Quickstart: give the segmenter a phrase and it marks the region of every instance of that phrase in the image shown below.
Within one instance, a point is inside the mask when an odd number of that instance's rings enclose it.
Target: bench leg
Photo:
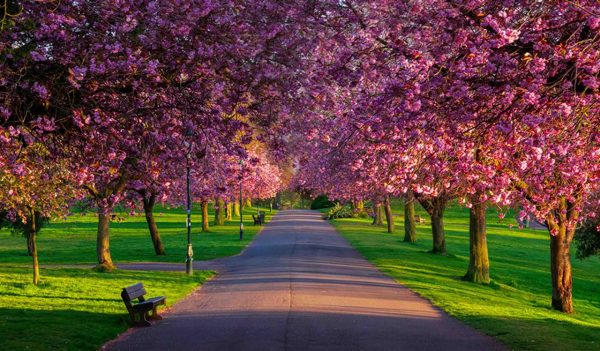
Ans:
[[[159,315],[157,311],[157,307],[154,307],[152,311],[152,315],[149,318],[152,320],[162,320],[163,318]]]
[[[144,327],[151,326],[151,324],[148,320],[148,311],[144,311],[146,312],[139,312],[139,322],[134,323],[138,326]]]
[[[137,325],[138,322],[136,320],[136,316],[135,312],[131,311],[129,313],[131,321],[132,326],[133,325]]]

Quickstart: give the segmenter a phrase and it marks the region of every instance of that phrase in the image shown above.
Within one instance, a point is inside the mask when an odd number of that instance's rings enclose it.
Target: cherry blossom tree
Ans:
[[[362,1],[344,1],[330,7],[339,16],[330,21],[332,30],[316,51],[325,67],[314,78],[327,81],[322,85],[337,86],[328,94],[318,89],[318,110],[341,116],[349,114],[353,122],[343,125],[349,133],[368,132],[391,151],[414,157],[415,149],[436,147],[423,162],[417,162],[406,171],[398,170],[397,178],[407,174],[405,184],[415,191],[426,189],[425,193],[438,194],[442,190],[430,182],[447,185],[471,210],[471,259],[466,279],[484,282],[489,279],[485,230],[485,208],[489,201],[503,205],[516,201],[548,224],[551,235],[553,306],[561,311],[572,312],[569,246],[576,223],[588,214],[582,213],[583,205],[598,185],[597,54],[598,5],[590,1],[575,3],[564,1],[541,2],[513,1],[500,3],[463,1],[435,1],[374,4]],[[422,144],[410,140],[411,131],[422,135],[427,142]],[[449,171],[429,175],[433,169]]]
[[[36,237],[47,219],[66,216],[73,199],[81,196],[68,169],[64,160],[58,160],[51,157],[47,149],[40,143],[26,144],[28,132],[20,129],[16,132],[24,136],[22,145],[12,145],[15,150],[14,154],[4,154],[0,159],[0,187],[5,190],[0,193],[0,205],[2,209],[2,220],[4,224],[23,234],[27,241],[28,254],[32,257],[33,269],[33,283],[37,285],[40,278]],[[3,142],[8,142],[5,138]]]

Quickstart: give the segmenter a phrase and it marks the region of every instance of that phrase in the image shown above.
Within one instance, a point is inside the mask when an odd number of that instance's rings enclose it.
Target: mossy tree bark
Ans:
[[[111,271],[115,269],[110,251],[109,229],[110,225],[110,214],[104,213],[103,209],[99,209],[98,216],[97,244],[97,254],[98,264],[96,267],[97,270],[106,271]]]
[[[145,215],[153,245],[156,255],[166,255],[166,254],[155,219],[153,214],[153,210],[156,202],[156,194],[152,194],[149,196],[142,195],[143,200],[143,204]]]
[[[572,275],[570,247],[575,234],[575,227],[574,223],[578,222],[579,214],[574,203],[568,201],[563,197],[561,200],[557,213],[548,215],[546,222],[551,235],[550,241],[551,251],[552,301],[552,305],[554,309],[567,313],[573,313],[572,290]]]
[[[403,241],[412,243],[416,242],[416,226],[414,204],[415,200],[413,194],[409,193],[406,199],[404,207],[404,229],[405,235]]]
[[[204,232],[208,232],[210,228],[209,227],[209,223],[208,204],[208,200],[202,200],[201,202],[202,216],[202,231]]]
[[[374,215],[372,225],[383,225],[384,210],[381,203],[377,202],[378,201],[373,200],[373,211]]]
[[[394,231],[394,224],[393,215],[391,207],[391,202],[389,196],[386,196],[386,197],[384,201],[384,206],[385,214],[387,225],[387,232],[389,233],[393,233]]]
[[[443,195],[436,197],[425,197],[415,193],[415,197],[427,212],[430,216],[431,220],[433,244],[432,250],[429,252],[436,254],[446,254],[445,235],[443,218],[448,199]]]
[[[470,259],[468,269],[463,279],[475,283],[489,284],[490,280],[489,273],[489,264],[487,238],[486,227],[486,211],[487,207],[485,203],[475,201],[470,209],[470,221],[469,225],[470,245]]]
[[[552,307],[557,310],[566,313],[571,313],[574,311],[572,299],[572,275],[570,247],[575,234],[576,224],[579,220],[579,212],[578,207],[581,206],[582,198],[582,189],[578,188],[573,194],[572,201],[567,200],[564,196],[559,199],[558,206],[555,210],[548,212],[546,219],[546,223],[550,236],[550,252],[552,291]],[[532,192],[527,184],[517,180],[513,185],[522,192],[522,193],[530,202],[535,203]]]
[[[104,208],[100,207],[98,210],[97,246],[96,250],[97,254],[98,264],[95,268],[96,270],[110,272],[116,268],[112,260],[110,249],[109,233],[110,221],[110,213],[114,204],[110,203],[108,207]],[[120,194],[125,190],[129,176],[126,170],[122,169],[118,178],[106,186],[102,191],[98,191],[94,186],[86,186],[86,188],[95,200],[97,203],[104,202],[112,197],[113,195]],[[128,159],[127,158],[126,163],[131,163],[135,161]]]
[[[224,200],[221,198],[217,198],[215,201],[215,225],[217,226],[221,226],[225,224],[226,213],[226,206]]]
[[[226,220],[231,221],[233,218],[233,206],[231,202],[228,202],[226,205]]]
[[[572,277],[570,251],[570,243],[567,239],[568,236],[566,228],[559,228],[559,234],[551,236],[551,258],[552,292],[552,305],[554,309],[567,313],[573,313],[572,292]]]
[[[240,217],[240,205],[239,201],[235,201],[233,206],[234,210],[234,213],[235,217]]]

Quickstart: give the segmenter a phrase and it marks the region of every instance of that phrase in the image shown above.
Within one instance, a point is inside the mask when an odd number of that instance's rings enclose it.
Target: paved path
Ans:
[[[108,350],[345,350],[502,350],[502,345],[451,318],[381,273],[357,253],[317,212],[293,210],[280,212],[242,254],[218,263],[220,274],[186,299],[175,305],[165,319],[152,327],[135,329],[105,346]]]

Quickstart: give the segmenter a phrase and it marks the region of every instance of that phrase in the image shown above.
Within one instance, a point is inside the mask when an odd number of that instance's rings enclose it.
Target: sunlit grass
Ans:
[[[84,265],[83,268],[42,268],[40,286],[34,286],[31,282],[31,258],[26,255],[26,242],[23,237],[14,235],[6,230],[0,231],[0,344],[1,350],[96,350],[105,342],[115,337],[128,327],[128,316],[120,295],[121,288],[142,281],[150,294],[167,296],[167,303],[171,304],[187,295],[214,273],[198,270],[192,278],[181,272],[147,272],[118,270],[112,273],[98,273],[87,267],[96,264],[96,215],[79,213],[62,220],[47,224],[38,237],[39,255],[41,267],[52,267],[56,265]],[[185,227],[185,212],[181,209],[157,209],[156,218],[168,256],[155,256],[144,216],[128,217],[122,214],[124,221],[111,223],[111,252],[116,263],[133,262],[184,262],[187,239]],[[245,235],[243,242],[239,240],[239,217],[223,226],[211,226],[211,232],[201,233],[200,218],[196,209],[193,219],[194,260],[205,260],[238,254],[255,236],[260,227],[252,225],[252,215],[257,208],[248,208],[244,211]],[[267,211],[267,220],[271,217]]]
[[[445,214],[448,256],[431,255],[427,252],[431,247],[431,234],[429,222],[418,225],[418,242],[414,244],[403,243],[403,215],[396,217],[397,225],[396,234],[387,234],[384,227],[372,226],[369,219],[346,219],[332,221],[338,230],[368,259],[374,263],[379,269],[428,299],[455,317],[488,334],[496,337],[511,348],[521,350],[585,350],[600,349],[600,261],[597,257],[583,261],[573,259],[575,314],[567,315],[550,309],[551,294],[549,240],[546,230],[509,228],[508,223],[514,223],[514,219],[499,220],[493,209],[488,215],[488,239],[492,281],[490,285],[481,285],[464,282],[460,279],[466,271],[469,259],[468,242],[468,210],[453,205]],[[397,202],[394,210],[395,214],[403,214]],[[428,218],[425,212],[419,208],[417,213],[423,217]]]
[[[187,239],[185,224],[186,216],[184,209],[168,209],[160,208],[156,210],[155,216],[161,237],[165,246],[167,256],[155,256],[144,215],[132,216],[121,214],[123,222],[112,221],[110,232],[110,251],[116,264],[128,262],[185,262]],[[46,225],[38,236],[39,260],[41,265],[54,264],[96,264],[96,242],[97,216],[92,213],[81,214],[77,213],[64,220],[54,221]],[[244,241],[239,241],[239,216],[221,226],[213,226],[212,208],[210,215],[210,232],[201,232],[200,209],[195,209],[192,219],[192,238],[195,260],[205,260],[238,254],[253,238],[261,227],[253,225],[251,214],[256,213],[256,208],[244,208]],[[31,260],[26,254],[26,242],[22,237],[13,235],[4,229],[0,234],[0,264],[29,264]],[[270,220],[272,214],[266,209],[266,219]]]
[[[151,296],[166,296],[169,305],[182,298],[214,273],[205,271],[197,272],[191,277],[183,273],[165,272],[117,271],[110,273],[98,273],[88,269],[42,269],[42,281],[38,287],[30,283],[29,272],[26,268],[9,268],[5,267],[0,269],[0,327],[2,338],[0,350],[96,350],[105,342],[115,337],[128,327],[128,316],[119,294],[123,287],[142,281]]]

